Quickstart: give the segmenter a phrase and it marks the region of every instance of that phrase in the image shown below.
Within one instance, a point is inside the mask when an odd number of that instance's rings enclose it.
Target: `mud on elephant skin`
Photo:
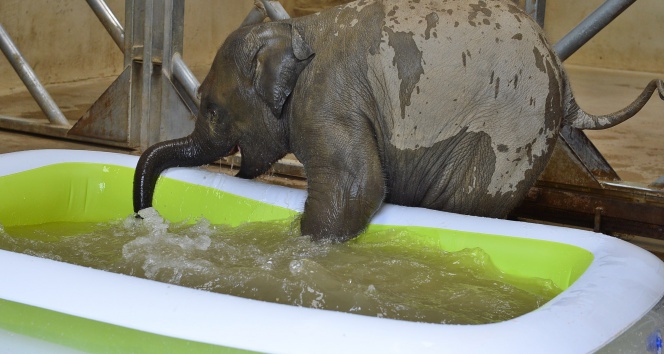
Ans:
[[[308,195],[300,222],[302,233],[316,239],[347,240],[361,233],[383,202],[491,217],[505,217],[524,197],[548,162],[562,124],[582,129],[608,128],[634,115],[657,89],[664,100],[664,86],[661,80],[653,80],[635,102],[622,111],[597,117],[583,112],[574,100],[565,71],[537,24],[509,1],[422,0],[386,1],[357,1],[315,14],[290,20],[244,25],[229,36],[219,50],[200,89],[201,105],[195,128],[191,136],[154,145],[145,151],[138,162],[134,184],[134,207],[136,211],[152,206],[152,196],[159,173],[170,167],[203,165],[241,149],[243,160],[238,176],[251,179],[267,171],[273,163],[290,151],[303,163],[308,180]]]

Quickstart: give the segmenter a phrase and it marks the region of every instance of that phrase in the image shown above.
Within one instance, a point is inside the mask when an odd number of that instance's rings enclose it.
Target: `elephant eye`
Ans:
[[[226,110],[221,106],[214,103],[210,103],[206,106],[205,111],[206,113],[208,118],[214,121],[215,121],[223,117],[227,116]]]
[[[216,118],[218,115],[218,110],[216,106],[217,105],[211,104],[207,106],[207,115],[212,118]]]

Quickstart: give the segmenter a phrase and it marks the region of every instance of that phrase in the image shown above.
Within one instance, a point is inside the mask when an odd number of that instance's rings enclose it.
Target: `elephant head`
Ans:
[[[198,166],[211,163],[220,158],[234,153],[239,149],[242,153],[242,164],[237,176],[243,178],[254,178],[266,172],[273,163],[289,152],[288,125],[288,100],[296,84],[299,75],[313,58],[314,53],[291,24],[283,22],[270,22],[238,29],[228,37],[217,53],[210,70],[199,89],[201,103],[194,130],[189,136],[156,144],[150,147],[141,155],[135,172],[133,198],[135,212],[151,206],[156,182],[160,174],[168,168]]]

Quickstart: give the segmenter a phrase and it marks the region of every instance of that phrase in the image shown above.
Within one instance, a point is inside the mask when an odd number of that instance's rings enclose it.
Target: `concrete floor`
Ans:
[[[664,101],[655,93],[643,109],[633,118],[613,128],[601,131],[586,131],[586,133],[622,179],[628,181],[649,184],[664,175]],[[568,70],[573,90],[582,109],[591,114],[606,114],[620,110],[632,102],[642,91],[649,81],[656,78],[664,79],[664,73],[646,73],[596,69],[571,66]]]

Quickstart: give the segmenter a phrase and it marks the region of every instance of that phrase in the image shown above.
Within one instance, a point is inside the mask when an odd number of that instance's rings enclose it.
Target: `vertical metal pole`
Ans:
[[[152,50],[154,11],[154,0],[145,0],[143,3],[143,39],[141,73],[141,92],[140,117],[141,121],[140,134],[140,146],[149,146],[154,143],[150,136],[150,132],[154,130],[154,124],[151,113],[152,89],[152,73],[153,69],[152,56]]]
[[[124,29],[105,2],[104,0],[87,0],[87,2],[93,11],[111,36],[114,41],[123,52],[124,50]]]
[[[542,28],[544,27],[546,0],[526,0],[525,5],[525,9],[526,13],[532,17]]]
[[[126,15],[132,18],[125,29],[125,61],[131,66],[130,113],[130,144],[144,149],[160,141],[183,136],[193,130],[195,105],[187,96],[195,94],[198,84],[179,57],[183,47],[184,0],[126,0],[133,9]],[[185,84],[172,81],[175,75],[180,76]],[[184,87],[192,83],[194,87]]]
[[[566,60],[581,47],[637,0],[607,0],[597,9],[587,17],[557,43],[554,45],[554,49],[562,61]]]
[[[172,59],[173,75],[178,82],[183,86],[186,92],[190,99],[194,102],[196,106],[200,106],[200,100],[198,97],[197,91],[200,84],[199,82],[183,61],[180,53],[175,53]]]
[[[266,11],[265,13],[264,5],[259,5],[259,3],[255,3],[253,8],[241,24],[240,27],[243,27],[247,25],[252,25],[257,24],[264,21],[267,16]]]
[[[124,66],[126,67],[132,64],[133,58],[137,56],[134,51],[136,47],[135,42],[140,42],[138,39],[142,38],[142,28],[135,28],[139,25],[136,24],[137,20],[140,24],[139,18],[141,17],[135,13],[143,11],[138,0],[125,0],[125,23],[124,27],[125,39],[123,46],[124,60]],[[140,43],[141,47],[142,43]]]
[[[53,124],[65,126],[70,126],[69,122],[40,82],[33,70],[21,54],[1,24],[0,25],[0,47],[6,57],[44,113],[45,113],[49,121]]]
[[[267,14],[270,19],[274,21],[288,19],[290,17],[283,7],[279,1],[264,0],[260,0],[265,8]]]
[[[159,108],[162,118],[160,140],[184,136],[193,129],[195,117],[198,113],[199,101],[196,94],[199,83],[183,62],[181,55],[183,51],[184,33],[184,0],[167,0],[163,2],[165,6],[162,12],[162,25],[163,31],[160,48],[163,48],[162,56],[161,71],[162,76],[160,85],[161,95],[161,104]]]

